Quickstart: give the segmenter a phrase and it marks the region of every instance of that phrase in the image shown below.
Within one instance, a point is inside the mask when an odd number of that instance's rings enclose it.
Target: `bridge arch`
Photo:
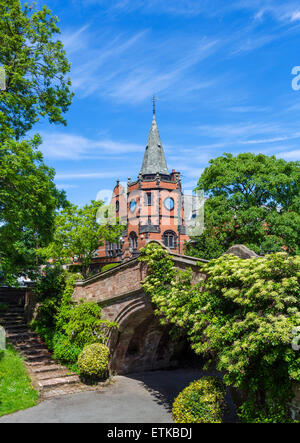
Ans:
[[[158,318],[154,314],[153,306],[150,299],[144,292],[142,284],[147,274],[147,266],[135,258],[124,262],[118,266],[93,276],[83,281],[78,281],[74,289],[73,298],[75,303],[82,299],[97,302],[102,308],[103,318],[117,322],[119,326],[118,330],[113,331],[109,339],[109,345],[111,352],[111,370],[115,373],[126,373],[174,367],[181,361],[180,355],[186,344],[178,341],[172,341],[168,327],[161,325]],[[170,253],[175,265],[179,269],[191,268],[193,272],[193,283],[205,277],[199,270],[198,263],[205,260]]]
[[[179,357],[185,345],[185,341],[173,341],[169,332],[169,328],[160,324],[159,318],[155,316],[152,305],[145,297],[141,297],[123,308],[115,318],[119,325],[119,329],[113,333],[110,340],[111,358],[111,368],[112,372],[121,374],[142,371],[175,367],[178,365]]]

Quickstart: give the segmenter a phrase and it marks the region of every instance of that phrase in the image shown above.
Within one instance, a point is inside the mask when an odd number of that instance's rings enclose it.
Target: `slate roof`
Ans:
[[[148,139],[141,170],[142,175],[159,173],[160,174],[169,175],[169,173],[163,149],[156,121],[155,114],[154,112],[152,122],[149,134]]]

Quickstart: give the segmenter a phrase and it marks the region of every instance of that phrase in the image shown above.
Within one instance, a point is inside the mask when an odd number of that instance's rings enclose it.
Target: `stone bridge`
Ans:
[[[175,342],[171,340],[168,327],[160,325],[159,319],[154,316],[153,305],[149,297],[145,294],[141,284],[147,274],[147,265],[136,258],[128,261],[117,267],[76,283],[73,298],[77,303],[80,299],[97,302],[102,308],[103,317],[109,320],[118,322],[119,328],[111,334],[109,346],[112,354],[111,363],[112,372],[121,374],[139,371],[158,369],[177,366],[186,345],[186,342]],[[207,261],[177,254],[171,254],[176,267],[180,269],[192,268],[194,283],[205,277],[199,271],[198,263]]]

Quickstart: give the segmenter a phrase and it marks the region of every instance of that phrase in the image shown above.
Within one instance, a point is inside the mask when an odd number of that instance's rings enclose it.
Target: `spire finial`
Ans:
[[[158,99],[157,98],[154,94],[152,99],[153,107],[153,117],[155,117],[156,107],[156,105],[155,104]]]

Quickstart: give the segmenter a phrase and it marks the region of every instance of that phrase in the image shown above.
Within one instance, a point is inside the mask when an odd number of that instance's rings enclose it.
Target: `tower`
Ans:
[[[151,240],[155,240],[163,244],[175,253],[184,253],[184,242],[189,240],[185,226],[183,201],[180,174],[173,169],[171,173],[169,172],[156,120],[155,102],[153,99],[153,116],[141,169],[136,180],[128,179],[127,192],[125,196],[121,185],[118,180],[113,192],[112,204],[116,211],[116,215],[127,227],[118,244],[106,244],[105,247],[99,248],[99,257],[108,261],[122,261],[125,256],[135,257],[139,254],[139,250]]]

